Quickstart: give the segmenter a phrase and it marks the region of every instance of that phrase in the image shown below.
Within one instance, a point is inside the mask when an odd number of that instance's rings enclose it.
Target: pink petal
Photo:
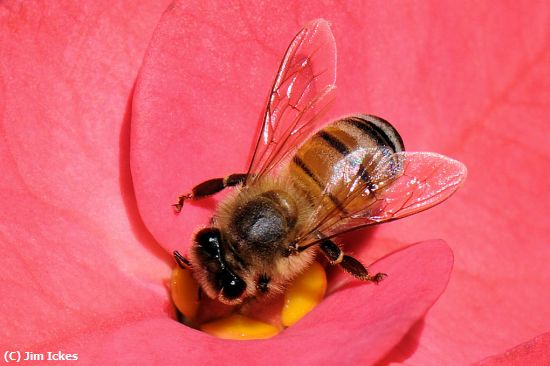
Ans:
[[[550,147],[541,137],[550,134],[548,92],[550,83],[548,42],[550,10],[548,4],[516,3],[510,7],[502,5],[487,9],[484,5],[435,7],[427,14],[414,14],[417,20],[429,25],[430,33],[424,51],[417,52],[423,61],[416,76],[422,113],[416,115],[423,121],[433,121],[426,128],[404,137],[413,144],[412,148],[432,146],[465,162],[470,171],[465,187],[443,205],[426,213],[379,230],[373,240],[397,238],[406,242],[419,240],[429,232],[431,236],[445,238],[451,245],[455,254],[456,266],[447,291],[427,317],[421,338],[414,334],[405,339],[394,360],[404,360],[408,363],[422,365],[467,364],[488,355],[498,353],[550,329],[550,314],[548,284],[550,280],[550,250],[548,243],[550,228],[545,221],[550,212],[550,198],[547,193],[550,177],[542,167],[547,165]]]
[[[129,363],[151,364],[160,359],[165,364],[201,364],[213,362],[217,364],[234,364],[236,359],[242,364],[323,364],[337,360],[342,364],[372,364],[384,356],[413,325],[417,323],[445,289],[452,267],[453,257],[449,248],[443,241],[430,241],[411,246],[377,262],[372,269],[389,273],[389,277],[378,286],[356,283],[334,293],[298,323],[274,338],[266,341],[225,341],[191,329],[166,318],[154,318],[111,329],[103,329],[93,334],[75,339],[66,348],[82,350],[81,358],[84,364],[108,364],[115,360],[119,363]],[[133,352],[139,344],[141,352]]]
[[[195,226],[208,223],[215,200],[188,205],[178,217],[169,208],[177,196],[202,180],[245,170],[257,117],[283,51],[294,33],[308,20],[322,16],[331,21],[338,49],[338,98],[332,116],[361,111],[378,114],[395,123],[410,150],[430,150],[446,154],[465,162],[471,170],[465,188],[438,208],[376,230],[368,239],[372,246],[366,246],[367,236],[358,234],[343,239],[365,258],[375,258],[408,243],[435,237],[446,238],[456,251],[457,268],[447,292],[428,316],[421,332],[411,332],[393,358],[419,364],[467,363],[504,350],[550,328],[547,287],[550,277],[548,239],[550,230],[543,219],[549,214],[550,201],[546,193],[550,178],[545,169],[550,149],[544,138],[548,135],[548,57],[549,4],[528,2],[510,4],[435,2],[407,3],[366,3],[349,8],[334,4],[298,7],[289,11],[289,6],[271,2],[254,8],[236,7],[229,9],[177,4],[164,16],[150,48],[136,92],[132,137],[132,165],[140,214],[156,239],[168,250],[186,248]]]
[[[162,246],[171,252],[175,249],[185,250],[190,240],[191,233],[197,226],[206,224],[214,206],[214,199],[186,205],[180,215],[175,214],[172,205],[180,194],[186,193],[195,185],[205,180],[245,171],[261,108],[274,77],[279,60],[289,41],[300,26],[288,26],[286,37],[270,38],[263,34],[254,35],[267,42],[268,51],[258,52],[258,41],[251,41],[252,34],[244,19],[238,20],[226,32],[216,26],[221,20],[222,13],[212,9],[188,9],[187,5],[179,3],[164,15],[154,36],[144,62],[135,90],[132,119],[131,154],[132,170],[139,209],[146,225]],[[271,46],[281,51],[270,51]]]
[[[475,364],[477,366],[488,366],[511,365],[545,365],[550,364],[550,332],[542,334],[503,353],[502,354],[489,357],[480,362]]]
[[[0,76],[0,228],[0,308],[1,350],[56,350],[70,337],[114,324],[118,325],[148,316],[166,315],[168,302],[162,280],[170,273],[166,263],[154,257],[154,242],[140,223],[134,202],[128,162],[128,103],[135,77],[153,28],[163,8],[162,3],[132,7],[133,3],[73,5],[3,2],[0,6],[1,39]]]

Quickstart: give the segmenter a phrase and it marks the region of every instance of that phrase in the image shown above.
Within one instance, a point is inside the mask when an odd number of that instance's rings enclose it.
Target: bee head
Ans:
[[[239,275],[234,264],[230,263],[226,254],[226,246],[221,232],[218,228],[212,227],[199,230],[194,237],[194,243],[190,253],[192,262],[198,264],[194,269],[194,273],[197,280],[208,296],[227,304],[236,304],[241,302],[247,287],[246,283]]]

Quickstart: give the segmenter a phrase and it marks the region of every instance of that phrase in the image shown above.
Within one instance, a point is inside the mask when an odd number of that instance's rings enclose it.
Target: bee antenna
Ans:
[[[191,262],[177,251],[174,251],[173,253],[176,263],[178,264],[180,268],[185,269],[191,269],[192,267]]]

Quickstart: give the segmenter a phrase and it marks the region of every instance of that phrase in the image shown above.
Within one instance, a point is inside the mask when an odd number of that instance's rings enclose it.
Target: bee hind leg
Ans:
[[[361,262],[351,256],[345,255],[341,248],[332,241],[327,239],[320,243],[320,249],[332,265],[338,265],[346,272],[363,281],[378,283],[387,276],[385,273],[377,273],[374,275],[369,275],[367,268],[365,268]]]
[[[232,174],[223,178],[216,178],[204,181],[192,188],[191,192],[178,197],[178,202],[172,205],[175,209],[176,213],[179,213],[183,207],[185,201],[190,199],[195,200],[201,199],[212,195],[221,191],[225,188],[237,185],[244,182],[248,175],[246,174]]]
[[[365,267],[356,259],[350,256],[344,255],[342,261],[340,265],[344,270],[360,280],[372,282],[377,284],[385,278],[387,274],[379,272],[373,275],[370,275]]]

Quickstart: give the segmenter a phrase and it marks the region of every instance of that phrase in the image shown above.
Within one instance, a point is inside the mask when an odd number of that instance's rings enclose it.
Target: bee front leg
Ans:
[[[185,194],[178,197],[178,202],[172,205],[175,209],[176,213],[180,212],[186,200],[191,199],[195,200],[204,198],[212,195],[221,191],[225,188],[237,185],[244,182],[248,175],[246,174],[232,174],[223,178],[216,178],[205,181],[197,185],[192,189],[190,193]]]
[[[350,256],[344,254],[341,248],[332,241],[328,239],[320,242],[320,249],[329,261],[331,265],[339,265],[344,270],[360,280],[378,283],[387,276],[385,273],[376,273],[375,275],[371,276],[366,268],[356,259]]]

